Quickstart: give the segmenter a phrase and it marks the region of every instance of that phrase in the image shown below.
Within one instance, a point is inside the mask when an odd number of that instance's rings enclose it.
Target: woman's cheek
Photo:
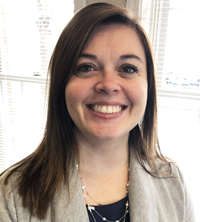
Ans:
[[[130,101],[131,101],[133,105],[136,104],[142,103],[143,104],[146,106],[147,98],[147,86],[146,82],[141,83],[139,82],[135,84],[133,85],[135,86],[131,85],[129,86],[129,90],[127,90],[128,94],[128,97]]]

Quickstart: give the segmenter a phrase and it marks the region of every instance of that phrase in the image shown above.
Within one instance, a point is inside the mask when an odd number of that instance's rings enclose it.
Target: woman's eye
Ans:
[[[81,65],[77,67],[77,72],[88,72],[96,70],[91,66],[89,65],[84,64],[86,65]]]
[[[134,73],[139,71],[137,67],[136,66],[132,66],[128,65],[129,66],[124,66],[120,68],[120,71],[126,73],[131,73],[129,74]]]

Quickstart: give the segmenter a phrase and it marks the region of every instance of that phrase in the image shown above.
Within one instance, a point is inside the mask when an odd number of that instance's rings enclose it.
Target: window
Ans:
[[[200,188],[200,182],[197,178],[199,171],[198,159],[200,152],[200,143],[199,139],[200,131],[200,74],[199,67],[200,33],[197,27],[199,27],[200,15],[198,11],[200,4],[199,0],[188,1],[184,0],[143,0],[142,11],[142,20],[152,43],[156,64],[157,72],[158,102],[158,129],[161,148],[164,155],[171,158],[176,161],[182,171],[193,200],[196,214],[198,214],[198,201],[200,197],[199,186]],[[200,215],[197,215],[197,221],[200,221]]]
[[[48,64],[51,54],[58,38],[63,28],[68,22],[74,14],[74,7],[73,0],[68,1],[62,0],[33,0],[29,1],[19,0],[2,0],[0,3],[0,172],[29,154],[37,147],[42,137],[45,124],[45,117],[46,113],[45,104],[46,77]]]

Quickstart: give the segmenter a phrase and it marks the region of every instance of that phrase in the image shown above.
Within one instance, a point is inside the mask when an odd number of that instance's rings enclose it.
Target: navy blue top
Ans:
[[[107,205],[98,206],[94,206],[96,211],[102,216],[106,218],[106,219],[110,221],[114,221],[119,220],[123,215],[124,217],[126,207],[125,206],[126,203],[128,199],[128,197],[126,197],[121,200],[117,202]],[[102,222],[102,219],[93,209],[92,212],[95,218],[96,222]],[[89,221],[92,222],[94,222],[94,220],[89,210],[88,211],[88,206],[86,205],[89,217]],[[128,211],[125,222],[130,222],[129,213]],[[122,220],[119,222],[123,222],[123,218]],[[129,208],[127,209],[129,210]]]

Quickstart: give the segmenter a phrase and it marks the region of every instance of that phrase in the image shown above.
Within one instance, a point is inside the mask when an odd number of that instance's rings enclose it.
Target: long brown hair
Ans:
[[[88,6],[79,11],[71,20],[62,32],[52,55],[49,66],[49,79],[50,85],[49,92],[47,120],[44,136],[42,142],[33,153],[15,165],[8,173],[5,180],[5,184],[7,184],[10,176],[15,172],[19,172],[18,185],[17,189],[23,200],[23,207],[28,208],[31,214],[35,215],[38,219],[44,219],[53,196],[63,181],[69,186],[69,176],[70,170],[78,158],[78,148],[74,133],[74,124],[70,117],[66,106],[65,97],[65,89],[71,76],[73,75],[78,58],[84,46],[92,31],[100,24],[107,24],[120,23],[132,27],[137,33],[143,45],[145,52],[147,64],[148,94],[146,109],[142,123],[131,130],[129,140],[130,147],[135,148],[140,164],[144,167],[147,172],[152,174],[146,167],[146,161],[147,161],[153,173],[160,173],[155,163],[156,157],[165,162],[169,161],[160,153],[157,135],[157,112],[156,89],[154,67],[152,52],[147,36],[136,18],[133,17],[126,9],[106,3],[97,3]],[[38,180],[40,185],[38,187]]]

